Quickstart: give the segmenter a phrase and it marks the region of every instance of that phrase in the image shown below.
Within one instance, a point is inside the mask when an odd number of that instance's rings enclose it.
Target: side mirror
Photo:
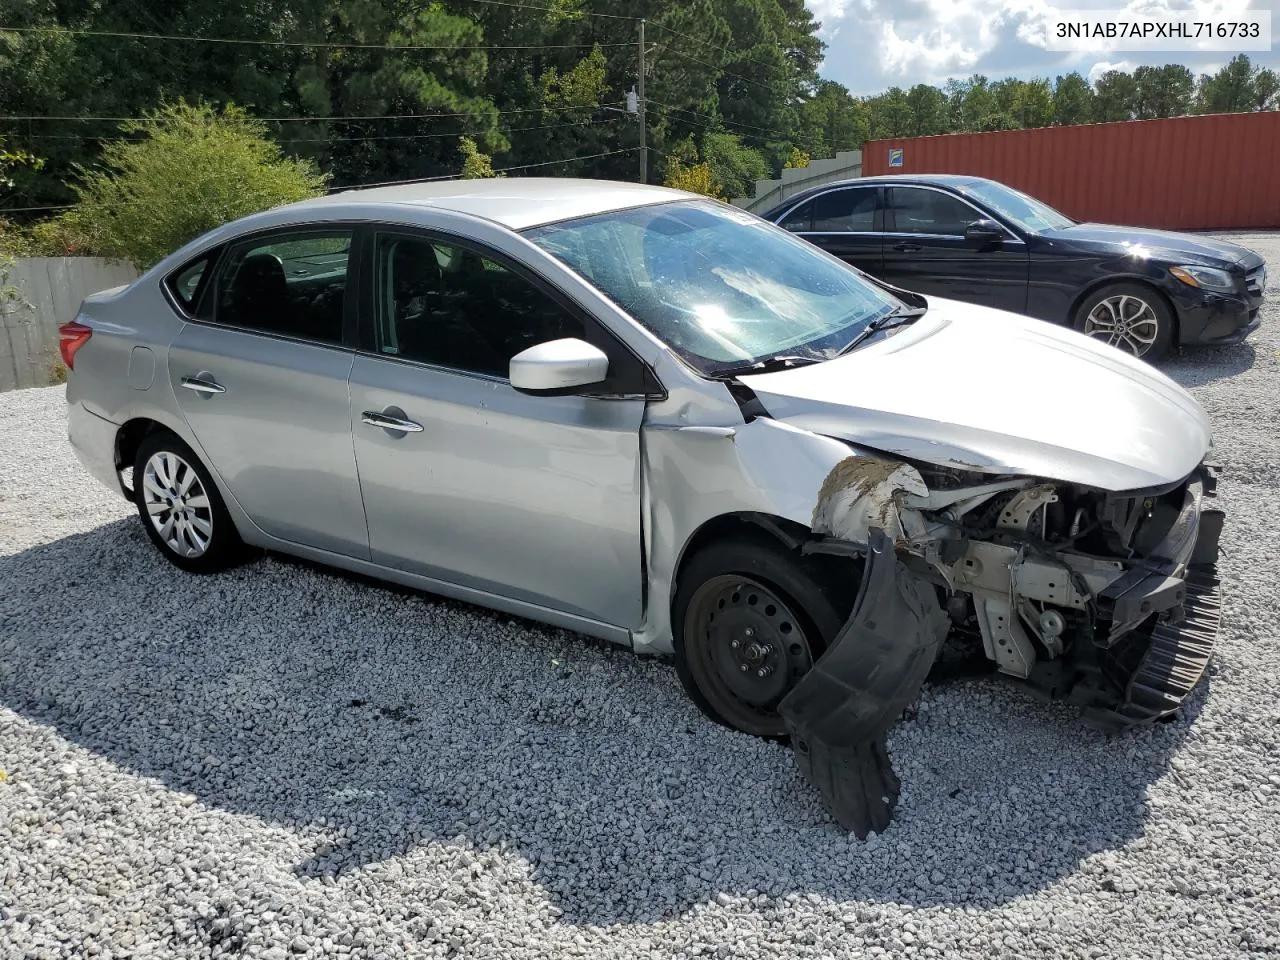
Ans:
[[[1005,234],[1000,225],[993,220],[984,218],[975,221],[967,225],[964,236],[967,244],[973,246],[981,248],[999,246],[1003,241]]]
[[[509,361],[509,379],[513,388],[523,393],[538,395],[556,395],[573,394],[582,388],[600,383],[606,379],[608,372],[608,356],[598,348],[580,339],[566,338],[538,344],[523,351]]]

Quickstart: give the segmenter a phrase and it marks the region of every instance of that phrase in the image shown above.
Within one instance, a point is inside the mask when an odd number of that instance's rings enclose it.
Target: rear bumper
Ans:
[[[118,425],[87,410],[78,402],[73,401],[68,404],[68,439],[77,458],[89,473],[110,489],[123,495],[115,460],[116,437],[119,429]]]

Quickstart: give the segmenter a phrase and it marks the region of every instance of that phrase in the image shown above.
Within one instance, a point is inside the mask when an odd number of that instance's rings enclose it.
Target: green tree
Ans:
[[[1053,115],[1055,123],[1061,125],[1072,125],[1092,122],[1094,118],[1094,93],[1087,81],[1076,71],[1056,78],[1053,94]]]
[[[870,113],[872,139],[878,139],[913,136],[915,130],[913,112],[905,91],[898,87],[892,87],[884,93],[866,100]]]
[[[499,175],[493,170],[491,157],[479,151],[476,143],[471,137],[462,137],[459,142],[459,151],[463,158],[460,176],[464,179],[494,178]]]
[[[1165,118],[1185,115],[1191,112],[1195,90],[1194,76],[1186,66],[1170,64],[1161,67],[1139,66],[1134,70],[1133,77],[1136,90],[1135,114],[1137,119]]]
[[[1254,77],[1254,109],[1259,111],[1280,109],[1280,77],[1275,72],[1268,68],[1262,68]]]
[[[80,202],[61,219],[69,235],[78,238],[87,252],[130,260],[142,267],[150,266],[181,245],[224,223],[258,211],[319,194],[326,182],[310,162],[282,156],[279,146],[267,139],[265,126],[234,105],[218,111],[204,104],[193,106],[181,101],[160,108],[143,121],[123,124],[121,130],[135,139],[118,139],[104,145],[102,162],[96,169],[81,169],[82,181],[74,187]]]
[[[1201,75],[1198,102],[1199,111],[1203,113],[1217,113],[1244,112],[1258,109],[1258,82],[1260,71],[1252,66],[1249,56],[1241,54],[1234,57],[1214,75]]]
[[[1133,119],[1137,111],[1138,90],[1134,76],[1119,70],[1109,70],[1100,76],[1095,83],[1095,119],[1101,122],[1119,121]]]
[[[744,145],[740,137],[729,133],[713,132],[705,135],[702,142],[702,156],[710,168],[713,184],[720,197],[741,197],[754,195],[755,182],[769,177],[770,171],[761,153]]]
[[[870,136],[870,110],[864,102],[852,96],[846,88],[839,83],[824,80],[818,83],[813,93],[800,107],[799,138],[801,146],[821,155],[829,156],[840,150],[858,149]]]
[[[951,129],[948,100],[943,91],[933,85],[917,84],[906,93],[906,103],[911,115],[911,128],[914,135],[921,136],[947,133]]]

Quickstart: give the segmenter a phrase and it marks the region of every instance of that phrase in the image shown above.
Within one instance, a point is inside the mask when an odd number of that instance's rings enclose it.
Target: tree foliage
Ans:
[[[493,169],[491,156],[479,152],[476,142],[472,138],[463,136],[460,140],[459,151],[463,157],[463,161],[460,174],[463,179],[470,179],[491,178],[499,176]]]
[[[55,119],[0,123],[11,150],[43,156],[43,170],[24,165],[9,172],[14,185],[0,200],[2,209],[73,204],[86,189],[81,173],[111,162],[123,132],[112,118],[146,116],[164,102],[239,104],[249,117],[265,118],[254,136],[325,172],[336,186],[459,174],[459,164],[472,171],[539,164],[538,173],[632,179],[639,173],[639,125],[621,106],[637,85],[638,17],[646,18],[647,142],[652,149],[651,176],[671,174],[665,157],[691,141],[701,158],[681,161],[686,169],[705,163],[711,190],[751,192],[751,179],[776,176],[797,149],[817,159],[860,147],[870,137],[901,137],[1179,115],[1183,113],[1276,109],[1280,78],[1241,55],[1213,74],[1196,78],[1177,64],[1108,72],[1092,83],[1076,72],[1049,78],[957,78],[940,87],[922,83],[861,97],[817,73],[825,49],[804,0],[637,0],[620,6],[607,0],[542,0],[530,4],[437,0],[166,0],[162,15],[146,3],[90,3],[83,0],[0,0],[0,24],[37,30],[0,32],[0,114]],[[264,42],[200,43],[186,36]],[[65,221],[44,233],[65,235]],[[125,140],[149,135],[123,130]]]
[[[326,180],[309,161],[282,156],[279,146],[267,138],[265,125],[249,117],[240,107],[228,106],[219,111],[205,104],[191,105],[182,101],[159,108],[145,120],[126,123],[121,130],[135,138],[110,141],[103,146],[101,162],[93,168],[79,168],[78,204],[58,221],[79,252],[126,259],[146,268],[190,240],[232,219],[321,193]]]

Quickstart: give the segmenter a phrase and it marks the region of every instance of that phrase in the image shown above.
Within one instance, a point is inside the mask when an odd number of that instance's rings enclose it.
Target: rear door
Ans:
[[[883,219],[880,199],[883,192],[881,188],[871,185],[836,188],[819,194],[801,203],[779,221],[779,225],[867,273],[877,277],[882,269]]]
[[[886,231],[883,249],[882,277],[887,281],[908,290],[1020,313],[1026,312],[1029,263],[1026,244],[1009,230],[998,245],[978,248],[965,240],[965,229],[971,222],[991,216],[950,192],[935,187],[917,186],[894,186],[887,189]]]
[[[220,476],[227,490],[260,529],[282,540],[359,557],[368,556],[367,534],[356,475],[349,416],[348,379],[354,357],[346,332],[354,334],[353,229],[276,230],[232,245],[221,258],[212,288],[204,295],[199,318],[184,325],[169,349],[168,366],[174,395],[209,467]]]

